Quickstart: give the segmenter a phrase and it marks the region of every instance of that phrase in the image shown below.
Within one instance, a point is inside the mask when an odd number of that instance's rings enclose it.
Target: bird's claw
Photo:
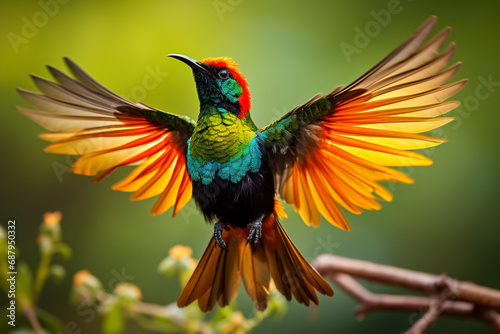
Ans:
[[[223,229],[227,231],[231,230],[230,229],[226,224],[220,221],[219,221],[214,224],[214,235],[216,243],[221,249],[225,249],[226,248],[226,244],[223,239],[222,235],[222,231]]]
[[[264,214],[263,214],[253,222],[248,224],[247,226],[249,229],[249,234],[247,240],[247,244],[252,241],[252,242],[255,246],[260,240],[262,236],[262,222],[265,216]]]

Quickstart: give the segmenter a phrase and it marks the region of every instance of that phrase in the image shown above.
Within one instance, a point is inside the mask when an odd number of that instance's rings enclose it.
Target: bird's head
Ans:
[[[227,57],[209,58],[205,59],[200,62],[186,56],[177,54],[170,54],[167,56],[180,60],[188,65],[192,68],[196,84],[201,107],[202,109],[207,106],[213,106],[224,109],[236,115],[242,119],[250,109],[250,96],[247,82],[245,78],[237,67],[238,66],[232,59]]]

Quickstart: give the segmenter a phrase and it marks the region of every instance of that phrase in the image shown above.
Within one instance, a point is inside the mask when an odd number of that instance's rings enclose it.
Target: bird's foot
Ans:
[[[216,243],[221,249],[225,249],[226,248],[226,244],[223,239],[222,235],[222,231],[223,229],[227,231],[231,230],[230,229],[226,224],[220,221],[219,221],[214,224],[214,235]]]
[[[249,228],[249,234],[247,240],[247,245],[250,241],[251,242],[255,245],[259,242],[262,236],[262,222],[265,216],[265,214],[263,214],[253,222],[248,224],[246,228]]]

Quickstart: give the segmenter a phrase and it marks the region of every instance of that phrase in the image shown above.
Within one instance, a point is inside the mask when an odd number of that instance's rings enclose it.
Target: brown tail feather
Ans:
[[[223,250],[216,246],[213,237],[189,281],[180,296],[177,303],[178,307],[184,307],[197,300],[200,308],[203,312],[210,312],[217,302],[223,307],[231,303],[237,294],[242,279],[246,290],[258,310],[262,311],[267,308],[271,275],[278,290],[290,301],[293,295],[298,302],[307,305],[311,302],[318,304],[317,290],[321,294],[332,296],[334,292],[329,285],[305,259],[299,252],[288,237],[273,213],[263,220],[262,241],[254,245],[250,243],[246,244],[248,229],[232,227],[230,231],[223,231],[223,237],[228,249]]]
[[[223,250],[216,246],[213,236],[209,244],[192,275],[177,301],[178,307],[186,307],[197,299],[200,309],[204,312],[210,312],[217,301],[221,307],[228,306],[238,293],[241,281],[240,264],[242,251],[245,244],[241,243],[233,228],[231,231],[224,231],[223,236],[227,246],[227,250]]]
[[[288,300],[291,300],[292,293],[298,302],[307,305],[312,301],[318,305],[318,299],[315,291],[325,295],[333,296],[333,290],[329,285],[298,251],[289,238],[279,222],[274,216],[270,216],[263,232],[263,243],[266,253],[270,272],[277,288]]]
[[[266,253],[262,243],[255,245],[249,243],[245,248],[243,255],[242,268],[241,272],[244,285],[247,292],[250,297],[254,302],[257,309],[263,312],[267,307],[269,294],[270,274]]]

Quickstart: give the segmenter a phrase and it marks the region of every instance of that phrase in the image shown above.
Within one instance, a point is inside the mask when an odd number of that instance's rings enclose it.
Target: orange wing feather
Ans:
[[[382,61],[346,88],[338,88],[329,94],[316,96],[262,131],[271,131],[286,123],[291,116],[297,117],[299,126],[285,147],[282,142],[276,141],[269,147],[275,161],[282,160],[281,164],[274,162],[278,193],[287,202],[293,204],[307,225],[319,226],[320,214],[329,222],[348,231],[350,227],[339,206],[357,215],[364,210],[380,210],[379,200],[391,201],[392,197],[389,191],[380,185],[381,181],[413,182],[412,178],[391,167],[431,165],[432,160],[411,150],[427,148],[441,144],[446,141],[420,134],[444,125],[451,121],[451,117],[438,117],[458,107],[459,101],[444,102],[465,86],[465,80],[445,85],[459,69],[460,62],[444,70],[450,61],[454,51],[454,45],[440,55],[440,50],[450,32],[450,28],[445,29],[428,43],[424,44],[436,21],[435,16],[429,20],[409,39]],[[332,106],[329,110],[321,110],[324,105]],[[309,116],[316,111],[316,117]],[[305,113],[309,119],[303,119]]]
[[[49,67],[58,84],[34,75],[34,82],[45,95],[19,89],[20,94],[37,110],[30,110],[18,106],[19,111],[44,127],[51,132],[41,134],[40,138],[53,142],[44,151],[58,154],[81,155],[72,166],[74,173],[86,175],[97,175],[93,181],[99,181],[121,166],[132,165],[137,166],[129,176],[114,186],[115,190],[134,192],[132,199],[137,200],[160,195],[151,211],[152,214],[159,214],[174,206],[174,215],[188,202],[192,194],[192,183],[187,172],[185,155],[189,136],[194,123],[171,114],[160,112],[142,103],[133,103],[108,90],[95,81],[70,60],[66,58],[66,63],[77,79],[72,79],[56,69]]]

